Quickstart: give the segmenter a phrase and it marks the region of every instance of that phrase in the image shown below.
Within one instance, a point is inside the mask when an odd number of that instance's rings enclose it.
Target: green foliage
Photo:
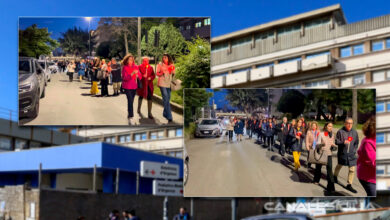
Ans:
[[[192,122],[188,124],[190,125],[189,126],[184,128],[184,134],[185,132],[184,136],[187,140],[188,139],[194,138],[196,129],[196,124]]]
[[[19,56],[25,56],[38,58],[41,55],[49,55],[59,45],[57,41],[51,38],[47,28],[38,28],[36,24],[32,25],[24,30],[19,30]]]
[[[88,30],[83,30],[79,28],[74,27],[73,29],[69,29],[64,33],[62,33],[62,37],[60,39],[59,37],[60,46],[65,53],[73,55],[78,56],[88,55],[89,49],[89,34]],[[91,38],[91,48],[93,48],[93,42]]]
[[[376,97],[375,90],[371,89],[359,89],[358,92],[358,111],[362,113],[371,113],[375,114],[376,108]]]
[[[183,87],[188,88],[210,88],[210,54],[211,50],[210,43],[207,41],[198,37],[190,42],[186,42],[189,53],[181,56],[176,60],[176,77],[182,80]]]
[[[290,90],[288,91],[283,93],[277,105],[277,110],[283,113],[290,113],[292,117],[292,118],[296,118],[298,116],[302,113],[303,113],[305,106],[305,96],[300,92],[296,90]]]
[[[206,89],[202,89],[198,88],[199,89],[186,89],[184,92],[184,119],[185,117],[184,123],[185,127],[189,126],[190,122],[193,122],[193,117],[196,113],[197,109],[202,107],[208,104],[209,100],[212,95],[212,93],[207,92]]]
[[[148,43],[145,42],[145,35],[142,39],[141,46],[142,54],[149,56],[156,57],[161,57],[163,53],[167,53],[174,57],[182,54],[186,47],[185,39],[181,34],[179,30],[170,23],[164,23],[157,26],[152,26],[148,32]],[[155,30],[160,31],[160,37],[159,46],[157,47],[154,46]]]
[[[234,107],[238,108],[246,113],[251,113],[258,107],[266,105],[266,104],[268,100],[268,96],[265,89],[228,89],[227,91],[226,100],[228,100],[231,106]]]

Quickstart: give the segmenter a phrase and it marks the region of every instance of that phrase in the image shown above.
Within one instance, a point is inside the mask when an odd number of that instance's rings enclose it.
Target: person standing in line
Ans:
[[[236,129],[235,133],[237,134],[237,141],[242,141],[244,132],[244,122],[242,118],[239,118],[237,121],[236,125]]]
[[[249,133],[250,131],[249,135],[249,139],[252,139],[253,135],[254,132],[255,134],[255,127],[258,122],[257,120],[257,116],[253,116],[255,117],[251,117],[251,120],[249,124]]]
[[[365,190],[368,196],[376,196],[376,124],[375,117],[372,117],[363,125],[362,130],[365,136],[362,141],[360,147],[358,151],[357,170],[357,176],[361,184]]]
[[[108,91],[108,79],[109,75],[108,66],[106,63],[105,59],[102,59],[102,64],[101,68],[102,74],[102,78],[100,83],[101,85],[101,97],[109,96]]]
[[[153,69],[154,68],[150,66],[149,62],[149,58],[145,57],[143,60],[142,64],[139,66],[139,70],[142,75],[142,83],[143,87],[137,89],[137,93],[139,97],[138,102],[138,106],[137,113],[141,115],[141,109],[142,101],[143,99],[147,99],[148,111],[148,118],[150,119],[154,119],[153,115],[152,114],[152,100],[154,89],[153,81],[155,78],[155,74]]]
[[[338,151],[337,155],[338,159],[338,163],[335,169],[334,176],[335,183],[338,183],[338,176],[340,171],[343,166],[348,166],[349,170],[347,184],[346,188],[353,193],[358,193],[352,186],[357,160],[356,154],[359,146],[359,139],[358,134],[356,130],[352,128],[353,126],[353,119],[348,117],[345,121],[344,127],[337,132],[336,137],[336,143],[338,146]]]
[[[288,135],[286,141],[286,151],[291,155],[293,154],[292,147],[292,137],[289,135]],[[296,119],[292,119],[290,123],[290,126],[289,133],[290,135],[291,130],[295,128],[296,126]]]
[[[136,216],[136,213],[134,209],[133,209],[129,211],[128,214],[129,220],[139,220],[139,217]]]
[[[171,57],[167,54],[164,54],[162,58],[162,62],[160,62],[157,66],[156,75],[157,73],[158,79],[158,85],[161,91],[164,106],[163,115],[168,121],[168,123],[172,123],[173,120],[172,117],[170,102],[171,94],[171,83],[174,77],[175,73],[175,67]]]
[[[73,77],[75,70],[76,66],[74,60],[72,60],[68,65],[67,67],[68,71],[68,73],[67,73],[69,77],[69,81],[71,82],[73,81]]]
[[[138,69],[138,67],[134,62],[134,58],[132,54],[128,54],[123,58],[122,63],[121,63],[123,67],[122,72],[122,81],[123,79],[122,87],[125,91],[126,97],[127,97],[128,107],[128,121],[130,125],[134,125],[139,123],[134,122],[133,117],[134,117],[133,106],[134,99],[138,86],[137,82],[137,78],[141,80],[142,76]]]
[[[80,83],[82,81],[82,77],[85,75],[86,67],[84,59],[82,59],[79,65],[78,72],[79,79]]]
[[[320,131],[318,125],[319,124],[315,121],[311,121],[313,122],[310,122],[310,127],[307,128],[305,140],[305,147],[307,150],[308,151],[311,149],[315,149],[317,144],[320,142],[318,142]],[[311,167],[311,163],[308,163],[308,169],[312,168]],[[308,162],[309,155],[308,153],[307,160]]]
[[[263,119],[261,123],[260,135],[260,139],[263,144],[263,145],[267,145],[267,139],[266,135],[267,129],[267,120],[265,119]]]
[[[92,95],[97,95],[99,93],[98,84],[97,74],[101,66],[101,63],[100,58],[95,58],[94,63],[92,67],[91,81],[92,85],[91,87],[91,91],[90,91]]]
[[[324,131],[320,133],[319,139],[319,143],[323,144],[322,150],[327,156],[327,163],[326,167],[327,173],[327,186],[326,190],[330,193],[332,193],[335,191],[334,178],[332,164],[332,150],[336,149],[335,140],[335,136],[333,133],[333,125],[331,122],[327,122],[324,126],[323,130]],[[313,183],[318,185],[320,181],[322,173],[321,171],[322,167],[322,165],[320,164],[316,164],[313,181],[312,180]]]
[[[227,129],[229,138],[229,142],[232,142],[233,138],[233,132],[235,125],[233,118],[230,118],[228,123],[227,125]]]
[[[285,156],[284,155],[286,151],[286,147],[287,139],[289,132],[290,128],[290,124],[288,122],[287,117],[283,117],[282,122],[278,125],[276,129],[278,132],[278,138],[280,142],[280,147],[279,152],[281,156]]]
[[[113,89],[114,93],[113,96],[118,96],[119,94],[121,85],[120,85],[122,81],[121,72],[121,65],[117,62],[116,58],[112,58],[111,61],[111,72],[113,85]]]
[[[291,129],[290,130],[289,136],[290,136],[292,150],[293,152],[294,165],[294,169],[297,173],[301,165],[300,164],[300,157],[302,150],[303,141],[305,137],[305,133],[303,131],[302,125],[302,121],[303,120],[299,119],[295,126]]]
[[[275,125],[272,119],[273,118],[269,118],[267,123],[266,126],[266,137],[267,141],[266,141],[268,148],[269,151],[273,151],[274,139],[274,137],[273,139],[274,133]]]

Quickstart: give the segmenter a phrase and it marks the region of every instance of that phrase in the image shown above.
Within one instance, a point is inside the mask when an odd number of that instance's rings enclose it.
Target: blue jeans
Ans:
[[[171,88],[160,87],[161,95],[162,93],[163,107],[164,105],[163,116],[168,120],[172,120],[172,116],[170,103],[171,93]]]

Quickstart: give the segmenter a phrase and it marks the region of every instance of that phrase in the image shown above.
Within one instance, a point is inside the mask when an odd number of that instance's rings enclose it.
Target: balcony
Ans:
[[[303,59],[301,62],[301,70],[304,71],[316,69],[322,68],[330,66],[331,62],[331,60],[330,55],[326,54],[324,55],[322,55],[307,59]]]
[[[272,70],[272,66],[266,66],[268,67],[264,67],[256,69],[252,69],[250,72],[250,80],[253,81],[259,80],[272,77],[271,76]]]
[[[248,71],[242,71],[235,73],[226,75],[226,84],[227,86],[239,84],[244,83],[246,83],[248,79]]]
[[[300,63],[297,59],[296,61],[286,62],[287,63],[278,64],[274,66],[274,76],[279,76],[296,73],[299,71],[299,63]]]
[[[215,77],[211,77],[211,88],[222,88],[224,84],[223,82],[224,80],[224,76],[219,76]]]

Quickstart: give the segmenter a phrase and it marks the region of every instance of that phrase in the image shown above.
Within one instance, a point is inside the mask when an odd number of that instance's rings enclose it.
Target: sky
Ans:
[[[139,16],[165,16],[170,17],[179,16],[183,17],[194,16],[211,16],[211,34],[213,38],[217,36],[275,20],[327,6],[340,3],[348,23],[354,22],[383,15],[390,14],[390,7],[388,7],[388,0],[372,0],[368,1],[342,0],[337,1],[333,0],[280,0],[276,2],[268,0],[254,0],[250,1],[238,0],[210,0],[187,1],[177,0],[173,1],[149,0],[146,5],[136,1],[114,0],[45,0],[0,0],[0,26],[2,30],[0,37],[0,46],[1,50],[0,57],[1,66],[0,75],[0,107],[17,111],[17,69],[18,51],[17,47],[18,31],[18,16],[79,16],[83,17],[104,16],[124,16],[128,17]],[[81,20],[77,22],[85,22]]]

